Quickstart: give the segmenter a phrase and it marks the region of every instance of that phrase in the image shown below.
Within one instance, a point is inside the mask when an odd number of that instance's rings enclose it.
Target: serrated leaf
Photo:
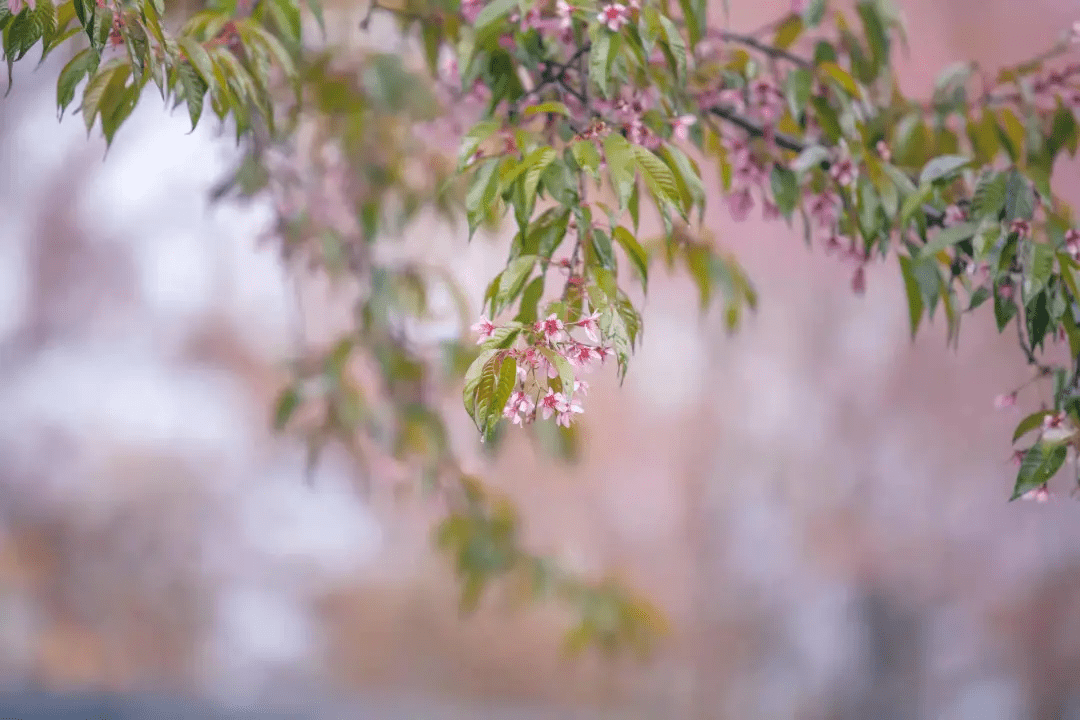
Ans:
[[[612,40],[612,36],[604,30],[600,30],[593,39],[589,59],[589,78],[600,90],[603,96],[607,97],[610,83],[608,78]]]
[[[659,204],[668,203],[676,206],[684,217],[688,209],[683,205],[674,176],[665,163],[651,151],[639,145],[630,145],[631,151],[644,180]]]
[[[1004,173],[990,172],[979,179],[972,197],[972,219],[980,220],[987,216],[997,220],[1005,205],[1006,197],[1007,177]]]
[[[497,314],[501,309],[514,300],[523,289],[532,272],[537,259],[536,255],[523,255],[512,260],[501,274],[494,304],[493,313]]]

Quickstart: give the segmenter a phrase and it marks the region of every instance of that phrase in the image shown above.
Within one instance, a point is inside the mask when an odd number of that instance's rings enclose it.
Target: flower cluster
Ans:
[[[602,363],[612,354],[613,350],[603,344],[598,323],[599,313],[593,312],[573,322],[564,322],[555,313],[523,329],[521,336],[527,339],[526,346],[511,349],[508,354],[517,361],[517,383],[503,411],[503,416],[516,425],[525,425],[534,422],[539,414],[545,421],[554,415],[558,426],[570,427],[574,415],[583,413],[583,408],[576,400],[588,393],[588,385],[579,375],[589,370],[597,362]],[[478,344],[482,344],[493,338],[502,327],[483,317],[472,329],[478,336]],[[557,365],[562,361],[570,368],[573,376],[572,387],[568,387]],[[590,342],[583,342],[571,334],[574,329],[581,330]]]

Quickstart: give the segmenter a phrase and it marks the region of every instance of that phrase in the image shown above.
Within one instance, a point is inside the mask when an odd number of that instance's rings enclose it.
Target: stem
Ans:
[[[708,36],[715,39],[719,39],[726,42],[738,44],[751,48],[773,59],[784,60],[806,69],[814,69],[814,63],[788,51],[761,41],[751,35],[713,29],[709,31]]]

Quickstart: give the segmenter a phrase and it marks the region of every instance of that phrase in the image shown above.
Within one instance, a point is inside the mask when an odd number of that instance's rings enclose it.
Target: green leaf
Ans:
[[[901,206],[899,225],[901,228],[905,228],[915,212],[920,210],[925,202],[930,199],[933,193],[933,187],[927,183],[919,186],[915,192],[907,196]]]
[[[1011,221],[1017,219],[1030,220],[1034,214],[1035,202],[1034,192],[1029,182],[1015,168],[1008,171],[1005,188],[1005,221]]]
[[[609,71],[611,56],[612,35],[604,29],[600,29],[593,38],[589,56],[589,78],[600,90],[604,97],[608,96],[610,82],[609,77]]]
[[[566,116],[570,116],[570,111],[564,103],[557,101],[548,101],[527,107],[522,114],[527,118],[544,113],[558,114]]]
[[[829,141],[834,143],[839,141],[842,136],[842,132],[836,112],[825,97],[818,95],[811,96],[811,103],[814,107],[818,122]]]
[[[908,302],[911,333],[912,340],[916,337],[918,328],[923,314],[924,307],[919,285],[914,275],[912,261],[908,256],[898,256]]]
[[[1017,499],[1030,490],[1040,487],[1048,482],[1058,471],[1065,462],[1067,451],[1066,446],[1061,444],[1048,446],[1040,442],[1035,445],[1026,452],[1023,458],[1011,500]]]
[[[501,351],[497,348],[490,348],[481,352],[471,364],[465,374],[464,380],[463,397],[464,406],[469,415],[475,419],[476,415],[476,400],[478,387],[485,368],[494,360],[496,355]]]
[[[799,197],[798,182],[795,173],[779,164],[775,164],[772,170],[770,180],[772,190],[777,207],[786,219],[790,221]]]
[[[801,15],[806,27],[811,28],[815,27],[821,22],[824,17],[827,4],[827,0],[809,0]]]
[[[509,13],[513,10],[519,8],[519,0],[491,0],[481,11],[476,17],[473,24],[477,35],[481,34],[487,27]]]
[[[536,255],[524,255],[511,260],[506,268],[500,275],[499,283],[492,312],[497,315],[502,308],[514,301],[523,289],[532,272],[537,260]]]
[[[684,218],[689,208],[684,206],[673,174],[666,164],[651,151],[641,145],[630,145],[630,149],[645,182],[654,196],[658,204],[669,203],[676,206]]]
[[[827,149],[819,145],[810,145],[803,149],[791,164],[791,169],[797,173],[801,174],[809,170],[819,166],[828,159],[829,153]]]
[[[807,68],[797,68],[788,73],[784,83],[785,95],[789,110],[794,118],[798,121],[802,118],[809,103],[812,90],[813,76]]]
[[[1017,442],[1021,437],[1038,428],[1043,424],[1044,418],[1055,414],[1053,410],[1044,410],[1029,415],[1020,421],[1015,430],[1012,440],[1013,443]]]
[[[685,79],[687,70],[687,47],[678,29],[668,17],[661,13],[658,18],[664,33],[665,43],[670,54],[669,62],[673,60],[675,74],[678,79]]]
[[[786,50],[791,47],[801,34],[804,28],[804,23],[802,18],[797,15],[789,15],[785,20],[781,22],[774,37],[773,45],[778,48]]]
[[[981,220],[988,217],[997,221],[1005,205],[1006,199],[1007,175],[999,172],[989,172],[981,177],[977,183],[972,199],[971,214],[973,220]]]
[[[592,140],[578,140],[571,144],[571,151],[575,161],[581,169],[586,170],[599,182],[599,168],[601,160],[600,154]]]
[[[647,290],[648,268],[649,261],[647,253],[630,231],[622,226],[617,226],[613,231],[613,237],[623,249],[635,268],[641,280],[643,290]]]
[[[847,71],[834,62],[824,62],[818,66],[818,69],[834,82],[850,96],[856,98],[861,98],[861,93],[855,81]]]
[[[494,120],[489,120],[478,123],[470,129],[463,139],[458,155],[458,171],[462,170],[471,160],[482,143],[492,137],[500,128],[500,124]]]
[[[283,391],[280,395],[275,406],[274,415],[274,426],[275,430],[280,431],[286,427],[293,414],[299,406],[301,400],[299,390],[294,386],[290,386]]]
[[[1003,108],[998,112],[999,122],[998,129],[1000,138],[1012,160],[1016,162],[1023,162],[1023,157],[1025,130],[1023,125],[1013,112],[1008,108]]]
[[[599,228],[593,228],[590,240],[589,247],[594,255],[597,262],[604,268],[614,271],[615,267],[615,259],[611,240],[605,232]]]
[[[65,110],[74,98],[75,90],[77,86],[88,74],[92,74],[98,65],[98,55],[90,48],[85,48],[75,55],[62,69],[57,80],[57,103],[61,119]]]
[[[922,248],[919,255],[920,260],[929,258],[941,251],[949,248],[974,236],[977,226],[970,222],[965,222],[939,230],[935,237]]]
[[[634,156],[629,143],[623,136],[617,133],[611,133],[605,137],[603,142],[605,158],[607,162],[609,177],[619,203],[620,209],[625,207],[635,180]]]
[[[930,160],[923,168],[920,175],[919,185],[927,185],[942,180],[950,179],[958,174],[960,170],[970,164],[971,160],[965,156],[957,155],[943,155]]]

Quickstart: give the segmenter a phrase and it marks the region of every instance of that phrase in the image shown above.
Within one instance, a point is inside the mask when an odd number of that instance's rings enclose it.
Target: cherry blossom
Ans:
[[[1064,238],[1066,250],[1074,260],[1080,258],[1080,231],[1073,228],[1070,228],[1065,234]]]
[[[1026,237],[1030,232],[1030,224],[1027,220],[1021,219],[1015,219],[1010,225],[1010,233],[1015,233],[1021,238]]]
[[[583,329],[590,340],[595,343],[599,343],[599,328],[597,322],[599,318],[599,313],[595,311],[589,315],[582,317],[576,324]]]
[[[583,413],[583,407],[568,401],[564,401],[555,420],[557,425],[569,428],[572,420],[573,414],[579,414]]]
[[[678,117],[672,120],[672,129],[673,137],[682,141],[686,141],[689,137],[690,128],[696,124],[697,118],[693,115],[687,114]]]
[[[24,0],[7,0],[7,5],[9,10],[12,15],[18,15],[21,11],[24,5]],[[25,5],[29,7],[32,10],[36,10],[36,0],[25,0]]]
[[[948,227],[965,221],[966,216],[963,210],[955,204],[947,206],[944,213],[944,225]]]
[[[629,21],[629,12],[626,6],[619,3],[612,3],[603,7],[597,17],[598,21],[605,25],[611,32],[617,32]]]
[[[1020,500],[1033,501],[1040,503],[1045,503],[1050,499],[1051,495],[1046,485],[1043,485],[1026,492],[1020,496]]]
[[[474,23],[485,5],[485,0],[462,0],[461,5],[461,13],[466,22],[470,23]]]
[[[564,323],[558,318],[556,314],[552,313],[545,320],[539,321],[534,325],[534,331],[543,334],[544,338],[549,344],[561,338],[564,330]]]
[[[494,335],[494,333],[497,328],[491,321],[485,318],[481,318],[479,322],[471,326],[471,331],[479,335],[477,342],[477,344],[481,344]]]
[[[1042,436],[1044,440],[1051,442],[1057,442],[1072,437],[1075,433],[1075,429],[1068,423],[1067,416],[1062,412],[1048,415],[1044,418],[1042,428]]]
[[[999,410],[1015,406],[1017,401],[1017,392],[998,395],[994,400],[994,407]]]
[[[891,162],[891,150],[885,142],[884,140],[879,140],[876,145],[876,151],[881,159],[886,162]]]

